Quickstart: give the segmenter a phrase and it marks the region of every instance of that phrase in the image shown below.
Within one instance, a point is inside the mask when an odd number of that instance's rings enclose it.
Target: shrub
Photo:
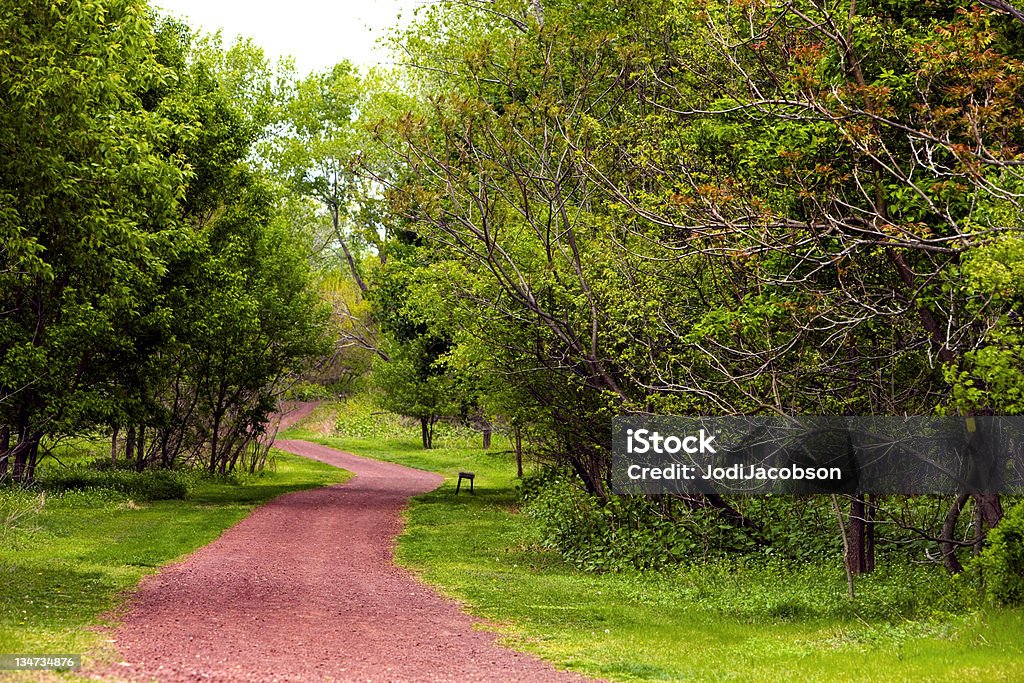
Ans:
[[[145,501],[184,499],[188,492],[186,477],[180,473],[172,471],[149,471],[140,473],[115,467],[99,469],[89,466],[74,466],[48,473],[40,479],[40,486],[46,490],[57,491],[108,489],[122,493],[136,500]]]
[[[134,493],[143,500],[153,501],[162,500],[183,500],[188,492],[188,487],[171,472],[167,471],[158,471],[146,473],[135,482]]]
[[[985,547],[979,559],[985,583],[986,596],[996,603],[1007,606],[1017,606],[1024,605],[1024,502],[1018,504],[1005,514],[1001,522],[989,532]]]
[[[331,397],[331,391],[322,385],[310,382],[298,382],[289,388],[285,393],[285,400],[302,401],[314,401],[327,399]]]
[[[569,472],[550,469],[525,479],[521,487],[524,513],[538,522],[543,547],[558,551],[564,559],[581,569],[591,571],[611,571],[659,569],[689,560],[706,559],[753,550],[756,544],[743,531],[723,522],[713,509],[689,507],[684,501],[672,497],[614,496],[603,502],[584,491],[577,477]]]

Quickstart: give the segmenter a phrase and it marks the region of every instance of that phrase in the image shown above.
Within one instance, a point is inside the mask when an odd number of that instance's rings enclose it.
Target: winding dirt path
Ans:
[[[318,407],[322,404],[322,401],[289,401],[279,404],[278,412],[274,416],[276,423],[276,431],[281,432],[296,424],[307,417]]]
[[[497,645],[492,634],[474,629],[475,620],[392,562],[392,552],[407,499],[440,486],[440,475],[368,459],[304,441],[277,440],[275,447],[349,470],[357,475],[345,484],[289,494],[272,501],[184,561],[144,580],[114,638],[124,661],[101,676],[139,681],[550,681],[584,681],[580,676],[556,670],[536,658]]]

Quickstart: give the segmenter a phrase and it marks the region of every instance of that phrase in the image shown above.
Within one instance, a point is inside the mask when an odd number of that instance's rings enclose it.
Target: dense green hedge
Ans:
[[[558,551],[565,559],[581,569],[595,571],[619,571],[629,569],[656,569],[698,559],[709,559],[755,550],[758,544],[754,537],[733,525],[723,523],[714,509],[689,507],[681,500],[669,497],[614,496],[603,502],[585,492],[573,474],[555,469],[548,469],[523,480],[521,487],[524,513],[538,522],[544,547]]]
[[[527,477],[519,484],[524,513],[537,522],[542,547],[556,551],[571,564],[586,571],[644,570],[740,557],[842,566],[843,546],[830,496],[789,496],[785,495],[734,497],[717,501],[696,497],[689,500],[672,496],[610,496],[606,501],[585,492],[581,479],[567,469],[547,468]],[[876,518],[883,521],[876,529],[876,566],[917,564],[937,556],[936,544],[914,531],[945,510],[949,499],[941,496],[891,496],[875,498]],[[983,569],[991,599],[1002,604],[1024,603],[1024,511],[1019,504],[989,536],[979,566]],[[970,533],[971,516],[963,514],[958,533]],[[976,572],[968,583],[978,586]],[[843,500],[844,515],[849,502]]]
[[[192,472],[166,470],[138,472],[123,468],[75,465],[64,468],[54,468],[41,478],[38,485],[44,490],[60,492],[78,490],[108,489],[122,493],[131,498],[139,501],[182,500],[187,496],[190,483],[197,474]]]
[[[986,546],[979,559],[985,583],[985,591],[988,598],[996,603],[1007,606],[1017,606],[1024,605],[1024,502],[1021,502],[1007,512],[999,525],[990,532],[986,541]]]

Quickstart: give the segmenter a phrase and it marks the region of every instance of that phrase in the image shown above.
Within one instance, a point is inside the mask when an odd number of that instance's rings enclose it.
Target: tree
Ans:
[[[544,416],[552,454],[575,469],[591,492],[607,497],[609,419],[614,413],[926,414],[964,404],[955,396],[986,396],[973,370],[993,380],[1015,362],[1014,324],[1001,324],[1015,295],[983,304],[987,284],[957,285],[974,251],[1005,232],[1019,232],[1022,134],[1020,27],[1011,14],[957,4],[860,3],[841,8],[796,0],[778,5],[751,3],[545,3],[461,3],[434,7],[403,42],[423,104],[394,122],[391,145],[408,170],[389,184],[393,211],[422,241],[433,265],[420,289],[436,291],[425,310],[442,311],[455,344],[470,344]],[[870,569],[870,518],[891,514],[872,500],[852,499],[854,567]],[[1000,517],[999,497],[976,495],[973,503],[983,531]],[[1006,352],[980,366],[978,350],[994,345]],[[728,501],[706,501],[734,521]],[[962,372],[959,391],[946,380],[953,367]],[[926,538],[942,540],[942,530],[928,528]]]
[[[684,231],[678,247],[682,259],[698,254],[714,265],[733,259],[730,282],[752,285],[728,314],[701,330],[722,379],[755,400],[758,394],[773,396],[778,412],[792,411],[809,392],[808,382],[792,375],[809,371],[850,399],[844,409],[864,413],[919,413],[952,408],[951,392],[940,368],[954,366],[987,334],[951,280],[970,251],[1020,223],[1007,215],[1020,213],[1018,166],[1024,130],[1019,126],[1021,62],[1014,36],[1020,27],[981,8],[948,3],[923,8],[915,5],[859,5],[841,9],[793,1],[782,6],[681,10],[680,25],[687,34],[677,71],[652,71],[641,93],[668,145],[643,150],[638,166],[682,179],[661,194],[621,185],[606,187],[643,220]],[[980,530],[995,525],[1002,513],[997,495],[974,495]],[[898,393],[872,378],[900,377]],[[667,102],[682,91],[693,95],[685,105]],[[778,320],[771,334],[759,323],[773,316]],[[750,303],[768,307],[752,316],[744,309]],[[829,353],[793,358],[794,350]],[[691,376],[680,387],[698,385],[701,378]],[[794,388],[787,401],[777,386]]]
[[[459,379],[450,363],[451,341],[433,320],[414,305],[410,305],[416,282],[421,273],[418,261],[422,254],[415,244],[399,244],[389,246],[391,256],[378,274],[372,296],[373,316],[388,339],[387,361],[379,357],[374,363],[373,376],[383,407],[393,412],[418,419],[420,423],[423,449],[433,448],[433,427],[441,417],[459,414],[463,397]]]
[[[224,51],[217,39],[198,40],[186,26],[171,20],[154,20],[145,4],[127,0],[105,0],[98,3],[25,4],[0,10],[0,127],[0,230],[3,238],[0,295],[0,474],[31,481],[42,440],[86,433],[102,425],[114,426],[114,456],[119,428],[127,428],[127,450],[141,470],[155,458],[168,467],[180,454],[195,455],[205,449],[209,469],[229,472],[262,432],[275,400],[274,383],[323,349],[325,312],[310,284],[308,248],[279,217],[275,189],[248,157],[269,123],[270,73],[261,52],[244,41]]]
[[[440,355],[437,339],[421,337],[396,346],[390,354],[390,361],[375,361],[373,374],[374,382],[379,391],[380,402],[383,408],[392,412],[417,419],[420,423],[422,445],[425,450],[433,448],[434,427],[441,418],[457,414],[460,406],[456,379],[446,366],[446,361]]]
[[[139,317],[142,301],[163,268],[156,247],[173,228],[174,210],[185,176],[176,160],[156,153],[174,132],[173,123],[157,112],[147,111],[140,94],[160,85],[170,74],[153,59],[154,36],[145,4],[131,0],[104,0],[93,4],[30,2],[0,8],[0,98],[5,102],[0,115],[0,175],[2,264],[0,268],[0,299],[4,314],[0,321],[0,421],[9,436],[0,460],[11,461],[15,480],[31,480],[43,435],[72,433],[112,410],[107,383],[96,381],[95,369],[134,343],[125,333]]]
[[[367,285],[360,270],[356,248],[366,238],[351,222],[351,214],[357,209],[359,198],[368,194],[356,172],[362,150],[356,121],[359,115],[360,82],[352,64],[343,61],[329,71],[314,74],[294,84],[294,91],[284,104],[283,122],[288,132],[276,138],[270,156],[286,183],[298,194],[316,199],[328,213],[335,243],[341,249],[348,270],[362,292],[367,292]]]
[[[176,141],[176,149],[193,172],[179,207],[181,230],[178,240],[167,252],[167,266],[158,295],[148,300],[154,311],[163,311],[166,328],[161,343],[144,356],[150,408],[140,429],[153,428],[152,454],[166,467],[181,457],[200,459],[211,472],[231,472],[249,448],[257,448],[287,374],[303,370],[308,359],[325,352],[326,311],[312,285],[310,240],[293,226],[273,179],[252,159],[254,145],[266,135],[274,104],[273,77],[261,50],[244,40],[224,50],[217,37],[200,38],[166,21],[160,35],[167,35],[165,57],[176,70],[176,86],[161,94],[160,106],[192,133]]]

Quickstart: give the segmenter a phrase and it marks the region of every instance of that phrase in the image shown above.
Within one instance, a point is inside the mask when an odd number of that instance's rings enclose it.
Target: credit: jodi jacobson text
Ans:
[[[651,467],[634,464],[627,467],[627,476],[633,481],[662,480],[762,481],[799,480],[842,481],[842,470],[837,467],[805,467],[797,465],[791,465],[780,467],[769,467],[737,464],[725,467],[709,467],[703,468],[698,466],[673,463],[662,467]]]

